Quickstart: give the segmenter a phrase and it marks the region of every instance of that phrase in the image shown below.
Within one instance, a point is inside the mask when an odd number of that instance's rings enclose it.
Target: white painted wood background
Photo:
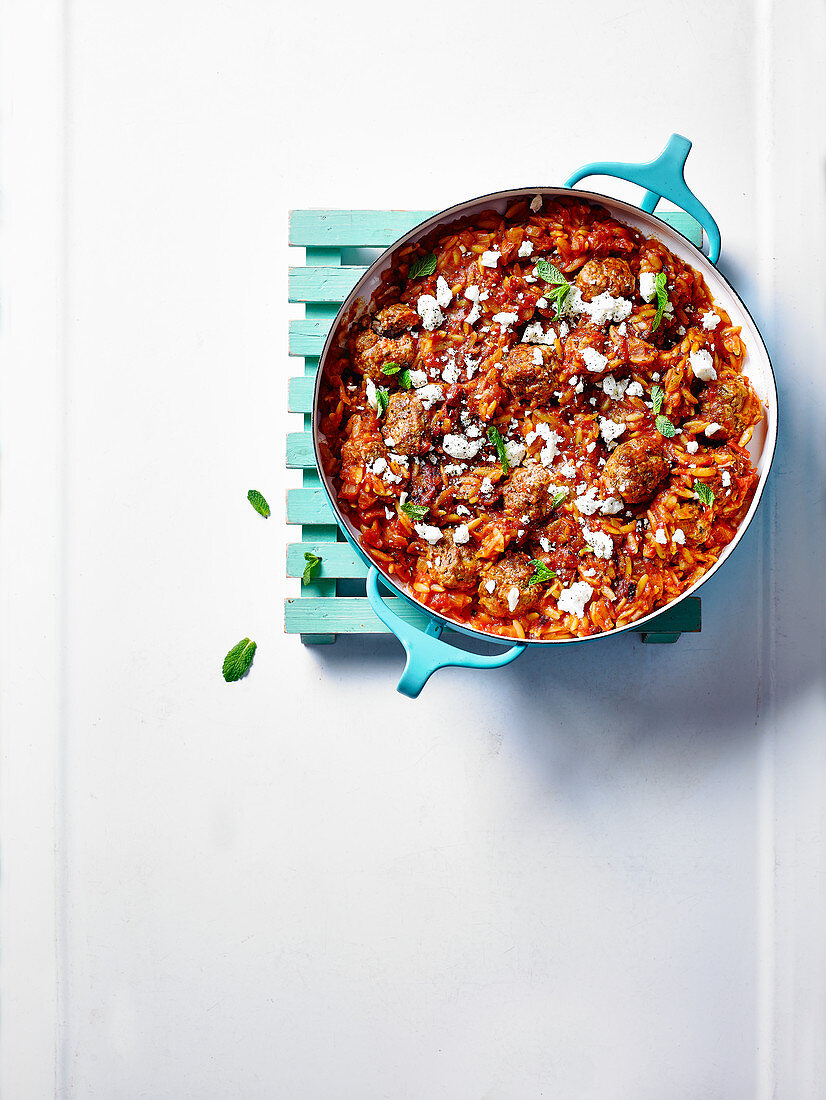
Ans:
[[[6,1100],[46,1097],[535,1098],[562,1100],[819,1100],[826,1092],[824,522],[824,9],[815,0],[736,2],[444,4],[423,0],[409,16],[379,3],[282,5],[262,0],[5,0],[2,7],[0,318],[0,746],[0,1087]],[[630,636],[550,655],[533,652],[496,674],[439,672],[416,704],[394,694],[401,650],[392,639],[348,640],[310,651],[282,634],[283,579],[286,403],[286,217],[294,205],[438,208],[500,186],[559,182],[592,158],[649,159],[675,129],[694,139],[688,180],[723,227],[723,270],[753,309],[774,358],[781,394],[781,438],[769,494],[735,558],[704,590],[704,631],[671,647],[643,647]],[[217,674],[226,648],[247,633],[260,643],[251,677],[228,687]],[[260,522],[243,498],[253,484],[275,504],[275,518]]]

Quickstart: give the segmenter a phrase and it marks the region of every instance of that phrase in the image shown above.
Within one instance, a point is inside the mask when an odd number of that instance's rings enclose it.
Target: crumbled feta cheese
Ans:
[[[453,298],[453,294],[451,289],[444,276],[439,275],[436,282],[436,293],[435,295],[437,303],[441,309],[447,308],[450,304]]]
[[[539,344],[543,344],[547,345],[555,343],[556,339],[556,335],[552,328],[545,332],[541,323],[538,321],[526,326],[522,338],[522,343]]]
[[[582,358],[588,370],[594,373],[600,373],[604,371],[607,365],[608,361],[607,357],[591,347],[586,347],[582,353]]]
[[[466,430],[466,434],[468,438],[472,439],[476,439],[482,434],[480,428],[476,425],[470,425]]]
[[[544,361],[543,356],[541,350],[539,346],[534,346],[532,355],[533,361],[535,365],[542,365]]]
[[[453,539],[454,543],[460,545],[465,544],[469,541],[470,535],[469,528],[465,523],[457,527],[453,534]]]
[[[538,540],[540,545],[544,552],[549,553],[551,548],[551,544],[547,537],[541,535]]]
[[[622,500],[615,497],[608,497],[601,503],[600,511],[602,514],[609,515],[618,514],[624,507]]]
[[[690,453],[693,454],[697,452],[699,444],[696,440],[690,440],[685,443],[686,450]]]
[[[530,240],[526,239],[520,246],[517,253],[518,257],[529,257],[533,252],[533,245]]]
[[[543,203],[543,199],[541,195],[535,195],[531,201],[530,206],[530,210],[534,213],[538,212],[542,207]]]
[[[656,372],[652,373],[652,379],[654,382],[658,382],[661,380],[661,376],[659,372]]]
[[[390,508],[385,507],[385,515],[387,520],[394,519],[395,513],[389,509]]]
[[[367,469],[378,476],[384,473],[387,468],[387,462],[383,457],[379,456],[374,459],[372,463],[367,465]]]
[[[426,372],[422,370],[411,369],[409,372],[410,381],[413,388],[419,388],[427,385],[428,378]]]
[[[655,272],[644,271],[639,273],[639,292],[642,299],[647,302],[652,302],[656,294],[655,285]]]
[[[483,495],[488,495],[494,492],[494,487],[490,477],[484,477],[480,486],[480,493]]]
[[[419,536],[430,544],[433,545],[442,539],[442,532],[440,528],[422,523],[416,523],[413,528]]]
[[[644,391],[642,386],[638,381],[633,381],[626,387],[626,395],[630,397],[644,397]]]
[[[601,327],[610,321],[620,322],[624,320],[632,313],[633,303],[629,300],[619,297],[614,297],[607,291],[598,295],[589,302],[581,302],[581,312],[589,313],[592,323]]]
[[[482,448],[484,444],[482,440],[470,440],[466,436],[457,434],[446,434],[443,439],[442,445],[445,452],[452,457],[459,459],[469,459],[474,457]]]
[[[721,482],[723,487],[728,488],[731,484],[731,473],[727,470],[721,470]]]
[[[625,430],[625,424],[600,416],[599,421],[600,432],[605,443],[609,445],[617,439]]]
[[[520,596],[520,591],[518,587],[513,586],[508,590],[507,599],[508,607],[510,612],[514,613],[518,604]]]
[[[447,364],[442,372],[442,379],[449,384],[454,384],[458,381],[460,372],[458,367],[454,361]]]
[[[575,505],[580,512],[585,515],[591,515],[597,512],[600,507],[600,502],[597,498],[597,488],[593,486],[577,497],[575,501]]]
[[[716,313],[709,311],[702,315],[702,325],[704,330],[708,331],[712,331],[717,328],[721,321],[721,319]]]
[[[617,334],[623,337],[627,336],[627,324],[624,320],[617,327]]]
[[[443,474],[450,476],[459,475],[463,473],[465,468],[462,464],[456,463],[451,463],[443,465],[442,470]]]
[[[609,398],[615,401],[621,400],[629,386],[628,379],[620,380],[615,379],[614,376],[609,374],[602,380],[602,389]]]
[[[610,559],[614,550],[613,542],[610,536],[601,531],[593,531],[584,527],[582,533],[586,542],[591,548],[594,554],[599,558],[606,560]]]
[[[491,579],[485,582],[485,586],[488,592],[488,593],[492,594],[495,590],[496,586],[495,581]]]
[[[710,437],[717,433],[718,431],[722,430],[722,425],[716,422],[711,422],[713,423],[708,424],[704,430],[706,436]]]
[[[500,325],[503,329],[508,330],[510,329],[512,325],[518,321],[518,314],[511,312],[501,312],[494,315],[493,316],[492,320]]]
[[[684,545],[686,541],[686,537],[684,532],[682,528],[677,528],[673,533],[672,537],[672,541],[677,544]]]
[[[594,590],[587,582],[579,581],[567,588],[563,588],[558,600],[559,611],[571,613],[580,618],[584,616],[585,607],[592,597]]]
[[[481,265],[490,268],[497,268],[501,255],[500,251],[492,250],[483,252],[480,259]]]
[[[526,451],[526,447],[524,443],[516,440],[507,440],[504,444],[508,465],[512,468],[518,467],[524,458]]]
[[[700,350],[691,352],[689,356],[689,360],[694,376],[700,380],[705,382],[714,380],[718,377],[713,364],[713,357],[705,348]]]
[[[422,320],[423,327],[431,332],[442,324],[444,319],[442,311],[436,298],[431,295],[424,294],[420,296],[417,302],[417,311]]]
[[[426,410],[429,410],[436,402],[441,401],[444,395],[443,389],[440,385],[433,383],[421,387],[417,389],[417,395]]]
[[[667,544],[668,540],[667,534],[664,529],[660,528],[655,532],[654,538],[656,542],[662,545]]]
[[[467,287],[464,293],[464,297],[473,303],[472,308],[470,312],[465,319],[466,323],[472,325],[476,323],[481,315],[481,311],[480,300],[481,296],[479,286],[472,285]]]
[[[548,307],[548,300],[543,296],[538,299],[536,304],[538,308],[545,309]]]
[[[558,472],[564,477],[568,477],[572,478],[576,476],[576,470],[572,462],[566,461],[558,468]]]

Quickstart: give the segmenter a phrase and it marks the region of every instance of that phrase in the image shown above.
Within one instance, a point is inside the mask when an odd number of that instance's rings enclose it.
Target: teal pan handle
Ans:
[[[432,673],[443,667],[466,667],[476,669],[487,669],[501,667],[515,660],[527,647],[523,644],[513,644],[502,653],[490,656],[479,655],[458,649],[440,638],[444,626],[434,618],[430,619],[424,631],[402,619],[386,604],[379,591],[379,575],[376,567],[370,567],[367,577],[367,597],[373,611],[402,644],[406,652],[406,662],[397,690],[410,698],[417,698]]]
[[[610,176],[630,182],[647,189],[640,206],[644,211],[653,212],[661,198],[667,198],[696,219],[704,229],[709,241],[709,259],[715,266],[720,256],[721,242],[720,231],[714,218],[688,187],[684,178],[684,168],[692,144],[690,140],[680,134],[672,134],[662,154],[650,163],[638,164],[615,162],[597,162],[583,166],[567,180],[566,187],[572,188],[585,177],[595,175]]]

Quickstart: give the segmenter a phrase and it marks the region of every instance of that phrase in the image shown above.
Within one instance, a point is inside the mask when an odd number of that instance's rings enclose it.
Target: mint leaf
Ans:
[[[380,419],[388,407],[389,399],[389,391],[384,388],[376,388],[377,410],[377,414]]]
[[[653,406],[653,410],[655,417],[659,414],[662,406],[665,394],[663,389],[659,385],[654,385],[651,390],[651,395]]]
[[[670,420],[664,416],[657,416],[655,420],[655,425],[658,432],[666,438],[674,438],[676,431]]]
[[[566,498],[568,495],[568,489],[562,489],[557,491],[553,494],[551,504],[552,510],[556,509]]]
[[[564,275],[552,264],[546,260],[539,260],[536,265],[536,272],[538,276],[551,285],[561,285],[569,286],[568,282]]]
[[[401,507],[401,511],[413,522],[420,522],[424,519],[428,512],[428,507],[414,504],[411,502],[405,502]]]
[[[409,269],[408,279],[412,280],[431,275],[436,270],[437,262],[435,254],[431,253],[412,262]]]
[[[555,309],[557,318],[559,318],[564,301],[571,289],[571,285],[566,283],[565,285],[559,287],[554,294]]]
[[[224,660],[222,670],[223,678],[228,682],[234,682],[246,675],[250,667],[258,644],[245,637],[228,652]]]
[[[384,375],[393,375],[399,372],[400,368],[399,364],[389,361],[383,365],[381,369]]]
[[[410,390],[411,386],[410,369],[405,369],[398,375],[398,381],[401,388],[405,390]]]
[[[302,584],[309,584],[314,576],[319,570],[323,558],[310,552],[305,552],[304,557],[306,564],[302,576]]]
[[[537,559],[533,559],[530,563],[535,567],[535,572],[529,580],[527,585],[530,586],[539,583],[545,583],[556,578],[557,574],[546,566],[543,562]]]
[[[271,513],[268,503],[261,493],[256,490],[248,490],[247,499],[258,513],[265,518],[269,517]]]
[[[667,277],[665,272],[661,271],[655,275],[655,291],[657,299],[657,308],[654,322],[652,328],[652,332],[656,330],[661,322],[665,310],[668,304],[667,285]]]
[[[494,446],[497,452],[503,473],[507,474],[510,469],[505,444],[499,431],[495,425],[491,425],[488,429],[487,435],[489,440]]]
[[[693,488],[702,502],[709,507],[713,503],[714,495],[711,487],[699,480],[695,479]]]

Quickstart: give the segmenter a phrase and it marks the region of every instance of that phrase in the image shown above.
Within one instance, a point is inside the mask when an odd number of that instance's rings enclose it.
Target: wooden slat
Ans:
[[[311,432],[296,432],[287,434],[287,467],[294,469],[315,469],[316,465],[313,450]]]
[[[294,267],[289,269],[289,302],[342,303],[366,270],[364,266],[334,267]]]
[[[305,376],[290,377],[288,395],[288,411],[296,413],[311,413],[315,382],[314,376]]]
[[[349,579],[367,577],[367,568],[349,544],[340,542],[335,543],[313,542],[311,535],[301,543],[287,545],[287,577],[301,577],[306,564],[304,556],[306,551],[321,557],[322,561],[317,577],[322,578],[345,578]]]
[[[303,488],[290,490],[287,494],[287,523],[292,524],[312,525],[319,524],[327,524],[335,522],[334,515],[324,492],[320,489]],[[312,532],[308,533],[312,538]]]
[[[313,357],[318,358],[321,354],[328,333],[332,323],[332,318],[306,318],[289,321],[289,354],[293,356]]]
[[[374,614],[366,598],[354,597],[338,597],[334,600],[300,597],[285,600],[285,620],[287,633],[303,633],[321,628],[332,633],[389,633],[388,629]],[[640,627],[631,628],[631,632],[646,634],[649,641],[656,640],[658,635],[664,635],[669,641],[676,633],[699,632],[701,628],[699,597],[692,597],[673,609],[665,609],[657,619]],[[428,620],[427,614],[400,597],[388,597],[385,603],[405,621],[424,627]]]
[[[289,244],[297,246],[330,246],[343,247],[377,246],[386,247],[417,225],[431,216],[434,211],[372,210],[293,210],[290,215]]]

